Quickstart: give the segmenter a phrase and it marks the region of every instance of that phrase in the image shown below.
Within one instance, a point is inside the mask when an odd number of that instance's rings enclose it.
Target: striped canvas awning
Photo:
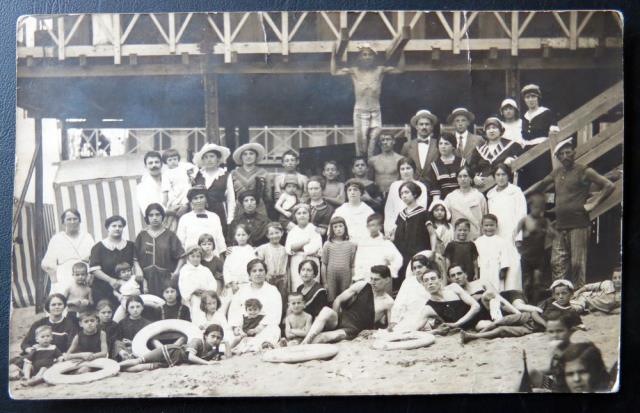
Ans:
[[[37,260],[34,240],[36,236],[42,237],[46,246],[56,230],[56,221],[53,204],[43,204],[44,228],[40,230],[36,230],[34,212],[36,206],[32,203],[24,203],[14,232],[12,258],[12,299],[15,307],[23,307],[35,305],[36,293],[35,287],[37,273],[41,271],[40,264]]]
[[[144,227],[143,218],[137,203],[136,194],[136,186],[144,172],[143,156],[137,155],[84,159],[62,162],[57,171],[54,187],[56,212],[59,217],[66,208],[77,208],[81,215],[81,228],[93,236],[96,241],[104,239],[107,235],[104,225],[105,219],[113,215],[121,215],[127,220],[127,227],[123,235],[125,239],[134,240],[136,236]]]

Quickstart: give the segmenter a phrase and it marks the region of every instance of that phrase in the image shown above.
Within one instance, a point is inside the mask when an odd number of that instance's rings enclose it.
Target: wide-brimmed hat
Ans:
[[[534,84],[528,84],[521,89],[521,95],[523,98],[528,94],[534,94],[540,98],[542,97],[541,90],[539,86]]]
[[[500,130],[501,131],[501,135],[503,134],[505,130],[504,126],[500,120],[499,118],[493,116],[488,118],[487,118],[484,123],[484,129],[486,134],[486,130],[489,125],[493,125],[497,126]]]
[[[438,123],[438,119],[436,115],[432,114],[429,110],[423,109],[424,110],[420,110],[411,118],[410,123],[414,128],[417,128],[417,123],[419,119],[425,117],[429,119],[430,119],[434,126]]]
[[[213,143],[206,143],[198,152],[193,155],[193,161],[198,167],[202,167],[202,158],[206,153],[214,151],[220,153],[220,162],[225,163],[228,158],[230,154],[230,150],[223,146],[217,145]]]
[[[569,145],[573,148],[575,148],[575,144],[572,137],[569,137],[559,142],[554,148],[553,153],[555,157],[560,150],[560,149],[568,145]]]
[[[257,155],[256,164],[262,161],[265,155],[266,151],[262,145],[258,143],[253,142],[251,143],[243,144],[234,151],[232,157],[234,161],[237,165],[242,165],[241,154],[247,150],[253,150]]]
[[[452,124],[454,120],[457,116],[464,116],[468,119],[469,123],[473,123],[475,119],[475,115],[470,111],[465,108],[461,107],[453,110],[449,116],[447,118],[447,122],[448,124]]]

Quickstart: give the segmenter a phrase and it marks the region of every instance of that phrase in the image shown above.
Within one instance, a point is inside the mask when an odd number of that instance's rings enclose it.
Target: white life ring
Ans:
[[[311,344],[309,345],[300,345],[275,349],[266,351],[262,357],[262,361],[273,363],[298,363],[313,360],[324,360],[332,358],[337,354],[339,350],[338,346],[331,344]]]
[[[194,338],[202,338],[202,331],[195,325],[188,321],[177,319],[167,319],[154,322],[141,329],[135,336],[132,342],[132,350],[133,354],[139,357],[143,356],[151,351],[148,345],[149,340],[161,333],[172,332],[177,332],[185,335],[188,342]]]
[[[151,294],[141,294],[139,297],[141,298],[145,306],[146,307],[157,308],[162,306],[165,304],[165,300],[155,295]],[[125,309],[120,305],[116,310],[113,317],[113,321],[118,322],[122,321],[127,315]]]
[[[424,332],[405,332],[407,333],[391,334],[385,338],[378,339],[373,342],[371,346],[373,349],[386,351],[393,350],[410,350],[430,346],[435,342],[435,338],[432,334]]]
[[[119,365],[116,361],[106,358],[100,358],[89,361],[78,362],[78,360],[70,360],[55,364],[46,370],[43,375],[43,379],[49,384],[57,385],[76,384],[87,383],[117,375],[120,369]],[[82,367],[87,367],[99,370],[84,373],[74,374],[67,374]]]

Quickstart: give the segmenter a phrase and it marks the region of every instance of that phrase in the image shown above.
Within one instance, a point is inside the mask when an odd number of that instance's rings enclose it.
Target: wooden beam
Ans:
[[[624,131],[623,126],[625,120],[621,119],[612,124],[585,143],[577,146],[575,159],[577,163],[585,164],[589,164],[614,148],[624,143]]]
[[[44,221],[43,198],[43,158],[42,143],[43,139],[42,118],[38,115],[35,119],[35,146],[37,150],[36,154],[35,171],[35,196],[34,219],[34,228],[45,228]],[[34,239],[36,268],[34,268],[35,274],[34,279],[35,289],[36,313],[41,312],[44,301],[45,278],[42,270],[39,265],[44,255],[45,248],[44,241],[41,231],[37,231]]]
[[[172,76],[199,75],[203,72],[200,66],[201,56],[196,59],[190,58],[188,63],[183,63],[182,57],[174,63],[145,63],[133,68],[128,65],[90,64],[83,67],[76,65],[41,64],[32,66],[24,65],[17,65],[17,78],[45,78],[121,76]],[[491,60],[487,58],[475,58],[470,62],[465,58],[445,59],[440,49],[434,48],[431,52],[431,59],[420,63],[407,63],[402,70],[407,72],[456,71],[476,71],[507,70],[515,67],[513,62],[509,59],[501,59]],[[329,64],[305,63],[298,62],[286,64],[274,61],[267,64],[263,62],[241,63],[213,66],[211,70],[216,73],[223,74],[241,74],[245,73],[266,74],[296,74],[329,73]],[[591,58],[552,58],[545,60],[538,58],[518,58],[519,67],[525,67],[529,70],[566,70],[608,68],[616,68],[620,66],[617,62],[609,60],[598,63]]]
[[[612,194],[608,197],[599,205],[591,211],[590,210],[589,216],[592,221],[609,210],[622,202],[623,198],[623,178],[614,183],[614,190]]]
[[[205,120],[206,136],[207,142],[219,144],[220,142],[219,125],[219,111],[217,74],[205,74],[203,77],[203,82],[205,97],[204,96],[205,106],[204,108],[205,112]]]
[[[389,48],[385,52],[385,60],[388,65],[392,65],[399,57],[403,51],[406,45],[410,39],[410,26],[406,25],[402,27],[400,33],[395,37],[393,42]]]
[[[340,29],[339,40],[336,50],[336,57],[341,60],[343,56],[344,56],[348,46],[349,40],[349,29],[346,27],[341,27]]]

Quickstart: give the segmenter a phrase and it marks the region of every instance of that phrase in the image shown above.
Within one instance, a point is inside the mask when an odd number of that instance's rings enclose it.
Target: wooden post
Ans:
[[[520,90],[520,70],[516,67],[514,68],[510,68],[505,71],[505,96],[512,97],[517,100],[518,95]]]
[[[67,127],[66,120],[64,119],[60,119],[61,137],[60,160],[69,160],[69,143]]]
[[[203,75],[205,116],[206,139],[208,143],[220,144],[219,125],[218,88],[217,77],[216,73],[211,73],[207,70]]]
[[[43,206],[43,176],[42,135],[42,118],[38,113],[35,117],[35,146],[37,151],[36,155],[35,172],[35,206],[33,227],[41,229],[44,228]],[[40,229],[36,234],[34,241],[35,251],[35,266],[34,271],[35,297],[36,303],[35,307],[36,313],[41,312],[44,300],[45,284],[45,279],[43,271],[40,267],[40,263],[44,255],[44,241],[42,237],[43,232]]]

